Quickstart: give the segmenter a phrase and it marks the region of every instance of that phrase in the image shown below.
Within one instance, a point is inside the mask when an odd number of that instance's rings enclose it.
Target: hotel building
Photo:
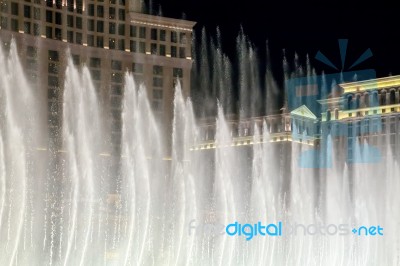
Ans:
[[[85,64],[90,68],[91,75],[103,105],[110,111],[111,143],[110,151],[118,152],[121,138],[121,103],[123,93],[124,73],[128,71],[132,72],[137,83],[142,83],[146,86],[150,102],[158,119],[163,123],[166,130],[166,136],[169,136],[173,111],[174,84],[180,79],[184,96],[188,96],[190,91],[190,79],[192,63],[192,30],[194,22],[144,14],[141,0],[15,0],[0,0],[0,39],[6,52],[12,38],[15,39],[23,66],[29,79],[48,100],[48,105],[43,112],[47,113],[49,130],[53,140],[60,140],[59,130],[61,123],[63,84],[63,75],[65,74],[67,50],[69,50],[75,65]]]

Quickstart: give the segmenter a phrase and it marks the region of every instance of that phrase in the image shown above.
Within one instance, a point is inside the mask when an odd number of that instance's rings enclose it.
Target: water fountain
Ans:
[[[330,169],[314,169],[298,168],[296,157],[306,146],[292,144],[286,151],[281,145],[265,141],[270,137],[266,125],[254,127],[253,146],[231,147],[232,137],[222,107],[218,109],[215,138],[220,148],[195,152],[190,147],[201,139],[191,102],[182,97],[179,84],[175,92],[171,158],[163,158],[165,145],[162,130],[151,111],[144,86],[137,86],[129,72],[125,77],[121,155],[115,157],[102,153],[107,132],[104,128],[103,112],[86,66],[78,70],[69,58],[64,89],[62,148],[57,148],[50,143],[43,148],[43,139],[48,140],[45,119],[37,113],[47,103],[35,94],[35,90],[24,77],[14,42],[8,55],[0,50],[0,265],[400,265],[400,196],[399,167],[388,148],[385,161],[377,165],[349,165],[334,161],[334,167]],[[379,225],[384,227],[384,236],[328,235],[285,235],[281,237],[259,236],[247,242],[243,236],[231,237],[216,230],[204,231],[204,225],[226,225],[236,221],[242,223],[273,222],[315,224]],[[227,65],[222,58],[220,64]]]

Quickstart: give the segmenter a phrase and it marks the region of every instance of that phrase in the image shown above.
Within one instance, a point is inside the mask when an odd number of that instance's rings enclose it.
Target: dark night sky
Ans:
[[[288,57],[295,51],[304,56],[307,52],[310,56],[312,65],[318,70],[330,71],[329,68],[314,59],[316,52],[320,50],[335,63],[339,65],[340,59],[337,38],[349,38],[347,63],[353,63],[367,48],[371,48],[374,56],[359,66],[360,69],[369,68],[376,69],[378,78],[390,74],[400,74],[400,44],[395,41],[400,34],[400,18],[397,8],[388,6],[380,6],[365,4],[353,5],[336,3],[330,4],[326,1],[322,1],[317,5],[305,2],[298,2],[294,4],[286,1],[270,2],[265,0],[236,2],[225,0],[157,0],[152,2],[153,9],[157,9],[161,5],[164,16],[180,18],[184,12],[187,19],[199,22],[195,28],[198,32],[204,25],[209,32],[220,26],[224,50],[230,55],[234,54],[235,40],[241,24],[246,34],[256,47],[264,48],[267,39],[274,59],[273,63],[274,67],[281,64],[282,56],[282,49],[286,49]]]

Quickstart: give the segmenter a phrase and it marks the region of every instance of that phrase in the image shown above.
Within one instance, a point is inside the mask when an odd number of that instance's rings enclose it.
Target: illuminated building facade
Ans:
[[[66,65],[66,52],[69,48],[74,64],[78,65],[87,64],[103,105],[110,110],[111,144],[110,151],[119,150],[121,119],[120,115],[123,90],[124,74],[127,70],[132,72],[138,84],[142,83],[146,86],[150,102],[158,119],[163,123],[169,135],[173,111],[174,86],[179,78],[182,85],[183,94],[188,96],[190,89],[192,31],[194,22],[144,14],[140,0],[101,0],[97,1],[87,0],[36,0],[22,1],[0,0],[0,38],[6,51],[12,37],[16,40],[21,60],[31,84],[45,89],[41,91],[48,100],[47,111],[49,131],[57,141],[61,124],[63,81]]]

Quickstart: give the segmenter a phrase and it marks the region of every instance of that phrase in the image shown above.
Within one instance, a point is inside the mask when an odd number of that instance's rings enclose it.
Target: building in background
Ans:
[[[141,0],[97,0],[38,0],[20,1],[0,0],[0,37],[6,51],[12,37],[16,40],[20,57],[28,78],[48,100],[48,106],[41,111],[47,112],[49,131],[53,140],[59,141],[62,109],[63,79],[67,62],[66,51],[70,51],[74,64],[79,65],[85,64],[89,67],[91,75],[103,105],[110,111],[111,143],[110,151],[118,152],[121,138],[121,106],[123,91],[124,75],[127,70],[132,72],[138,84],[142,83],[146,86],[149,99],[157,117],[164,125],[166,135],[170,135],[173,108],[174,86],[179,78],[185,96],[189,96],[192,61],[191,57],[192,47],[192,30],[194,22],[143,14]]]
[[[198,151],[213,149],[226,146],[244,147],[258,143],[269,142],[282,144],[299,143],[306,149],[315,150],[305,166],[307,168],[327,168],[326,164],[314,164],[322,157],[332,158],[339,157],[349,163],[375,163],[384,162],[387,155],[399,158],[400,153],[395,147],[400,141],[400,76],[392,76],[382,78],[339,84],[326,99],[318,99],[320,113],[313,113],[305,101],[302,105],[290,111],[287,107],[281,108],[282,114],[272,115],[238,120],[233,118],[226,120],[233,140],[229,143],[215,143],[216,124],[210,121],[203,123],[201,127],[201,140],[191,148]],[[255,131],[268,133],[254,139]],[[325,150],[321,153],[316,152]]]

